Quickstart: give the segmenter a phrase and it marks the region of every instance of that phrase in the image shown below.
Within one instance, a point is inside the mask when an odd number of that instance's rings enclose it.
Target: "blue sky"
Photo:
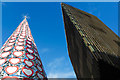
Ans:
[[[61,6],[59,2],[37,2],[39,3],[33,2],[14,2],[8,3],[10,2],[4,2],[2,6],[2,44],[4,44],[4,43],[7,39],[17,27],[22,20],[23,20],[23,16],[26,15],[30,17],[28,20],[28,21],[33,37],[38,48],[39,53],[46,72],[48,77],[55,78],[74,78],[76,77],[72,66],[68,55],[66,39],[65,34],[63,21],[61,9]],[[87,12],[92,14],[96,16],[101,20],[111,29],[117,34],[118,34],[118,7],[117,2],[103,3],[102,1],[101,3],[89,2],[84,3],[82,2],[75,2],[69,3],[65,2],[68,4]]]

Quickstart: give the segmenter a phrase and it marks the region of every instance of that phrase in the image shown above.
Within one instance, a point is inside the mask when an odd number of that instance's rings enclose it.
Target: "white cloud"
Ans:
[[[60,65],[61,65],[64,59],[64,57],[60,57],[60,58],[53,59],[55,60],[53,61],[47,65],[50,67],[51,67],[55,68]],[[53,66],[54,64],[54,67]]]
[[[49,71],[47,73],[47,77],[50,78],[76,78],[76,76],[74,72],[70,67],[71,66],[65,64],[69,64],[67,63],[66,62],[64,57],[59,57],[61,58],[57,58],[50,62],[47,66],[48,69],[50,69],[46,71]]]
[[[39,50],[41,54],[42,53],[47,53],[49,50],[49,48],[44,48]]]
[[[75,78],[76,77],[74,73],[75,72],[63,72],[65,73],[61,72],[58,72],[54,73],[50,72],[48,75],[48,78]]]

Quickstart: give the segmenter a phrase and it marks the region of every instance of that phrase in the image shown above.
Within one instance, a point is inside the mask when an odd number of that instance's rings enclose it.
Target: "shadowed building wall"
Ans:
[[[62,8],[63,16],[65,28],[67,42],[69,55],[70,58],[74,69],[77,77],[78,79],[81,78],[93,78],[102,79],[106,77],[107,78],[113,78],[113,79],[117,78],[117,79],[119,78],[120,70],[120,55],[119,51],[120,47],[120,38],[111,30],[102,22],[95,16],[85,12],[73,7],[63,3],[61,4]]]
[[[37,48],[31,33],[28,22],[27,23],[26,17],[19,25],[15,31],[13,33],[8,39],[5,43],[1,49],[0,54],[0,79],[5,80],[7,77],[8,79],[6,80],[11,80],[11,78],[17,80],[44,80],[42,79],[46,80],[46,75],[40,58],[39,55]]]

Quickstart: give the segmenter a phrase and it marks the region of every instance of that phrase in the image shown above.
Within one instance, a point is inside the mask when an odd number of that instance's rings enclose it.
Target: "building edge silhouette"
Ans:
[[[77,77],[77,79],[89,78],[93,80],[95,79],[99,80],[110,79],[108,78],[112,79],[117,80],[115,79],[120,79],[119,75],[120,73],[120,55],[119,51],[120,47],[120,38],[110,29],[100,20],[95,16],[93,15],[78,9],[66,4],[62,3],[61,4],[63,17],[65,30],[66,37],[68,49],[69,56],[75,72]]]

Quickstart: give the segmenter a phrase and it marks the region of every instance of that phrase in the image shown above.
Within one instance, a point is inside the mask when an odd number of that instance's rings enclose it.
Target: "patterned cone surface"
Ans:
[[[19,24],[19,25],[15,31],[13,33],[8,39],[3,46],[0,51],[0,79],[5,80],[6,78],[13,79],[13,78],[17,80],[37,80],[39,79],[44,80],[46,79],[46,75],[44,70],[43,67],[41,60],[39,56],[37,48],[33,38],[27,21],[26,18]]]

